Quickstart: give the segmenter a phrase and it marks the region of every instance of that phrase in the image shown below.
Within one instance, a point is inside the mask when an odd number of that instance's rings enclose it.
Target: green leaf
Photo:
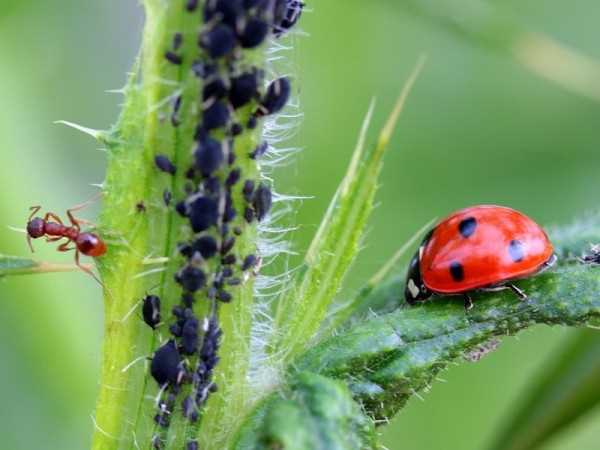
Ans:
[[[74,264],[62,264],[39,261],[33,259],[4,255],[0,254],[0,277],[19,275],[24,275],[44,273],[61,272],[79,271],[82,269]],[[83,267],[89,268],[92,266],[86,265]]]
[[[383,163],[383,157],[393,131],[411,88],[425,60],[421,59],[406,83],[393,111],[381,132],[374,148],[365,154],[365,140],[373,109],[372,104],[364,121],[356,148],[346,174],[335,195],[307,252],[304,263],[299,275],[301,283],[279,302],[275,323],[277,341],[272,344],[272,353],[283,355],[282,362],[288,362],[304,350],[316,334],[324,319],[328,310],[341,286],[344,277],[360,249],[360,242],[372,209],[377,186],[377,182]]]
[[[600,403],[600,391],[597,386],[600,379],[600,332],[596,330],[583,330],[557,354],[553,354],[551,358],[528,385],[523,393],[525,400],[516,408],[511,409],[508,422],[492,447],[495,450],[528,450],[537,448],[594,408]]]
[[[313,373],[299,373],[284,394],[274,394],[256,410],[254,414],[247,419],[233,447],[234,450],[269,450],[274,449],[297,450],[321,450],[376,449],[374,426],[371,420],[364,415],[359,405],[353,401],[350,391],[344,384]]]

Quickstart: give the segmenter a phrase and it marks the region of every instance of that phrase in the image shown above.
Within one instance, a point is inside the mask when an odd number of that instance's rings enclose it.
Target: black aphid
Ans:
[[[236,77],[232,78],[229,94],[229,100],[233,107],[237,109],[245,105],[257,96],[259,83],[258,74],[255,70],[254,72],[245,73]]]
[[[175,205],[175,209],[177,213],[181,215],[183,217],[187,217],[188,213],[188,207],[185,201],[180,201]]]
[[[243,133],[243,128],[241,124],[237,123],[233,123],[230,128],[230,132],[232,136],[238,136]]]
[[[208,259],[214,256],[217,252],[218,247],[216,239],[211,236],[203,236],[194,241],[192,245],[192,250],[199,252],[204,259]]]
[[[222,290],[217,293],[217,298],[221,301],[225,303],[227,303],[231,302],[232,298],[232,296],[229,292]]]
[[[210,82],[205,84],[203,88],[203,100],[206,101],[210,99],[214,98],[218,99],[223,97],[228,93],[228,88],[223,79],[217,78]]]
[[[177,384],[182,372],[181,363],[181,359],[174,340],[171,339],[157,350],[154,354],[152,358],[150,370],[151,376],[156,380],[158,384],[162,386],[168,383]]]
[[[179,55],[171,51],[167,51],[165,54],[165,58],[171,63],[175,65],[181,65],[183,61],[182,57]]]
[[[226,199],[224,212],[223,213],[223,221],[226,223],[233,221],[237,214],[237,212],[234,206],[232,197],[230,192],[228,192]]]
[[[235,185],[239,180],[241,176],[241,169],[239,168],[234,168],[229,174],[226,179],[225,184],[227,187],[231,187]]]
[[[245,200],[249,203],[253,202],[252,201],[253,196],[255,187],[255,183],[253,180],[249,179],[244,182],[244,185],[242,191]]]
[[[200,196],[188,204],[188,215],[190,222],[190,224],[194,232],[198,233],[206,230],[217,223],[218,217],[218,202],[212,198]]]
[[[258,109],[256,113],[259,116],[270,115],[279,112],[286,104],[290,96],[291,90],[291,85],[289,79],[286,77],[281,77],[270,83]]]
[[[197,60],[192,63],[191,68],[195,75],[200,78],[204,79],[215,74],[217,70],[217,65],[208,63],[202,60]]]
[[[217,177],[212,177],[204,180],[203,185],[203,187],[206,193],[211,194],[216,197],[220,194],[221,188],[221,182],[219,178]]]
[[[254,194],[253,201],[253,205],[256,212],[256,216],[258,221],[262,221],[266,216],[270,210],[272,205],[272,195],[271,191],[267,185],[261,183],[256,190]]]
[[[183,308],[179,305],[174,305],[171,311],[173,315],[179,318],[184,318],[184,308]]]
[[[217,318],[215,316],[211,316],[206,327],[202,346],[200,351],[200,355],[203,365],[202,369],[206,371],[210,371],[214,368],[218,361],[218,349],[220,345],[220,340],[222,332],[219,326]]]
[[[224,267],[221,272],[221,276],[224,278],[227,278],[232,276],[233,274],[233,269],[230,267]]]
[[[175,175],[176,171],[176,167],[174,165],[166,155],[158,154],[154,159],[156,167],[160,170],[171,175]]]
[[[163,192],[163,200],[165,205],[168,206],[170,205],[172,198],[172,194],[170,190],[166,189]]]
[[[142,213],[146,212],[146,207],[143,201],[139,201],[136,205],[136,210],[138,213]]]
[[[159,413],[154,416],[154,420],[156,424],[163,428],[168,428],[170,424],[170,416],[166,413]]]
[[[270,30],[270,26],[264,20],[257,18],[250,18],[243,26],[241,30],[238,33],[240,43],[243,48],[255,48],[262,44],[266,38]]]
[[[275,0],[274,30],[274,34],[278,37],[290,30],[298,21],[303,11],[304,3],[299,0]]]
[[[175,337],[181,337],[182,335],[182,329],[180,325],[178,324],[171,324],[169,327],[169,332]]]
[[[254,116],[252,116],[248,119],[247,128],[251,130],[256,128],[258,121],[256,117]]]
[[[186,291],[191,292],[195,292],[205,286],[206,280],[206,275],[201,269],[188,265],[181,270],[175,275],[175,279]]]
[[[269,145],[267,142],[264,142],[260,144],[250,153],[250,158],[253,159],[257,159],[261,157],[267,152]]]
[[[199,323],[196,318],[190,318],[186,320],[182,329],[181,341],[181,345],[182,353],[190,355],[195,353],[198,347],[199,336],[198,333]]]
[[[254,209],[250,207],[246,207],[244,211],[244,218],[246,221],[249,224],[253,222],[255,218],[255,213]]]
[[[259,7],[264,7],[272,0],[244,0],[244,7],[247,9],[251,9]]]
[[[181,297],[182,304],[189,308],[192,308],[195,302],[195,298],[193,294],[192,293],[184,292]]]
[[[242,264],[241,269],[242,271],[246,271],[254,267],[257,263],[258,259],[255,255],[251,254],[251,255],[246,256]]]
[[[198,5],[198,0],[187,0],[186,5],[186,10],[190,12],[192,12],[196,10]]]
[[[236,260],[236,256],[233,254],[228,254],[222,258],[222,264],[225,265],[231,265],[235,264]]]
[[[174,34],[172,46],[173,48],[173,50],[178,50],[181,46],[183,42],[183,34],[179,32],[178,32]]]
[[[220,168],[224,161],[224,156],[221,143],[211,138],[207,138],[201,141],[200,141],[195,151],[194,150],[195,165],[198,171],[205,177],[209,177]]]
[[[202,124],[203,128],[209,131],[215,129],[223,127],[228,123],[230,116],[230,110],[224,102],[216,100],[209,107],[204,110],[203,115],[203,120]]]
[[[231,236],[223,241],[221,247],[221,254],[224,255],[228,254],[233,248],[236,240],[235,237]]]
[[[234,151],[229,151],[228,154],[228,164],[229,166],[233,165],[236,159],[236,155]]]
[[[211,58],[220,58],[232,52],[236,44],[236,37],[234,32],[231,27],[225,24],[219,24],[210,30],[202,34],[199,41],[199,45],[206,50]]]
[[[199,416],[198,409],[195,399],[191,396],[187,396],[182,403],[182,407],[183,415],[192,422],[196,422]],[[189,445],[185,447],[189,449]]]
[[[236,236],[240,236],[242,234],[242,230],[239,226],[235,226],[237,227],[234,227],[233,232]]]
[[[181,107],[182,97],[180,94],[179,96],[177,96],[174,102],[173,109],[171,116],[171,124],[175,127],[179,127],[180,123],[178,116],[179,111]]]
[[[161,319],[160,309],[161,307],[161,302],[159,297],[155,295],[147,295],[143,300],[142,311],[143,319],[145,323],[153,329],[160,323]]]
[[[234,278],[231,278],[226,280],[227,285],[232,286],[236,286],[241,284],[242,282],[243,281],[239,278],[238,277]]]
[[[204,12],[204,20],[207,22],[218,17],[224,22],[234,27],[238,19],[244,11],[243,6],[243,0],[209,0],[205,3]]]
[[[198,442],[196,441],[188,441],[186,445],[186,449],[184,450],[199,450]]]

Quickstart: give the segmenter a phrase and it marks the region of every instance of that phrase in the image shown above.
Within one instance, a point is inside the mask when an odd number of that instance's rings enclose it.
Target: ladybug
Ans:
[[[477,290],[492,291],[511,289],[522,301],[527,299],[526,294],[511,282],[534,275],[552,266],[556,260],[552,244],[543,229],[530,218],[511,208],[493,205],[479,205],[463,209],[453,213],[436,225],[425,237],[409,265],[405,288],[405,299],[411,305],[429,298],[432,294],[447,295],[463,295],[466,309],[473,308],[469,292]]]

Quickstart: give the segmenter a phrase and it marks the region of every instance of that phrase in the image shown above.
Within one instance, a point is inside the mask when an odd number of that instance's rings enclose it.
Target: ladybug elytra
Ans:
[[[446,295],[463,295],[465,299],[465,306],[468,310],[473,306],[468,292],[476,290],[492,291],[511,289],[522,301],[527,298],[526,294],[510,281],[528,277],[544,270],[553,265],[556,259],[552,245],[543,229],[531,219],[518,211],[505,207],[493,205],[479,205],[460,210],[445,218],[428,233],[410,263],[406,279],[405,299],[410,304],[427,299],[433,294]]]

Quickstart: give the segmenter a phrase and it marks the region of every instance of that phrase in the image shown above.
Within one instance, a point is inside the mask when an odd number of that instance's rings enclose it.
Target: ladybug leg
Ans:
[[[464,293],[463,296],[464,301],[464,305],[465,311],[468,311],[472,309],[473,307],[473,302],[469,294],[468,293]]]
[[[525,292],[516,286],[512,284],[509,284],[508,287],[510,289],[516,294],[519,299],[519,300],[523,301],[527,300],[528,297]]]

